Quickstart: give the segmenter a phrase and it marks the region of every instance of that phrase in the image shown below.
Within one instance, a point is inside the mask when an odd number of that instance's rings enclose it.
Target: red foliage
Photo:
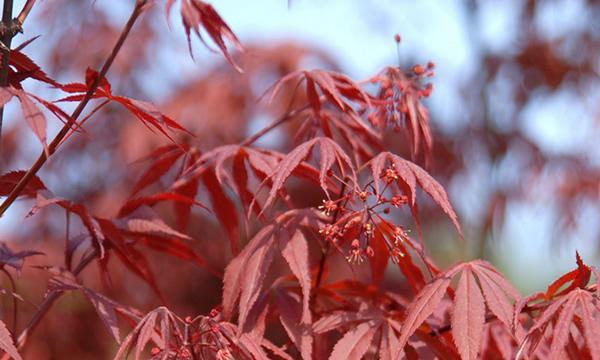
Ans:
[[[18,360],[41,340],[31,336],[39,325],[51,318],[51,305],[68,292],[81,294],[117,346],[115,359],[254,359],[464,358],[600,358],[600,272],[576,254],[577,268],[554,281],[546,291],[523,298],[495,267],[483,260],[471,260],[441,270],[429,252],[419,187],[454,225],[454,238],[466,238],[444,186],[430,172],[432,163],[449,143],[435,143],[424,98],[431,96],[434,64],[385,68],[366,82],[357,82],[337,70],[299,69],[302,57],[320,55],[303,49],[272,50],[259,65],[241,53],[234,58],[224,39],[243,51],[238,38],[212,5],[200,0],[165,0],[167,17],[177,2],[191,52],[191,32],[207,34],[236,71],[248,66],[244,75],[219,67],[196,86],[215,91],[242,128],[257,114],[269,114],[273,122],[246,139],[238,133],[221,138],[198,130],[188,119],[167,116],[153,104],[122,95],[133,91],[114,79],[110,70],[136,23],[152,15],[148,0],[136,0],[130,18],[99,72],[89,66],[82,81],[63,84],[52,79],[24,53],[24,46],[2,52],[5,60],[0,91],[0,107],[17,97],[23,119],[44,148],[33,167],[0,174],[0,216],[10,209],[16,199],[29,201],[30,237],[38,237],[45,242],[28,242],[22,251],[15,242],[0,243],[0,269],[12,286],[1,289],[12,301],[0,320],[0,350]],[[66,159],[93,153],[92,143],[113,150],[110,166],[97,181],[106,181],[106,188],[69,192],[69,177],[47,159],[68,155]],[[18,304],[40,285],[12,277],[28,271],[43,273],[45,294],[39,305],[25,311]],[[133,177],[121,165],[126,162],[116,149],[128,149],[129,142],[140,141],[146,167]],[[263,79],[265,68],[276,74],[268,107],[258,106],[252,84]],[[201,288],[193,297],[220,297],[206,316],[182,300],[194,285]],[[28,78],[50,85],[60,100],[52,101],[26,91]],[[34,100],[64,123],[53,141],[47,141],[47,119]],[[164,137],[158,140],[117,120],[130,116]],[[255,144],[273,129],[282,130],[280,147]],[[401,134],[393,141],[407,143],[405,158],[389,141],[388,127]],[[405,230],[412,214],[419,242]],[[543,66],[558,70],[560,80],[566,70],[551,60]],[[115,120],[84,131],[98,117]],[[142,280],[152,292],[140,291],[130,273]],[[50,334],[67,331],[67,327],[50,323]],[[34,1],[28,1],[18,21],[24,21]],[[196,105],[210,114],[210,102],[200,99]],[[184,94],[177,94],[171,104],[181,109]],[[78,104],[71,115],[62,107],[71,102]],[[89,276],[90,264],[98,264],[97,277]],[[16,37],[5,22],[2,36]],[[219,87],[216,79],[228,78],[230,87]],[[177,315],[192,309],[194,316]],[[559,78],[548,81],[556,88]],[[88,318],[81,326],[92,327]]]

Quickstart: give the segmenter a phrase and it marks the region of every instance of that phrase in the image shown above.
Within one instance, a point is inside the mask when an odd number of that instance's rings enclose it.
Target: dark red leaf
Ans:
[[[192,54],[191,39],[191,31],[193,30],[202,42],[206,45],[200,31],[202,26],[209,36],[218,47],[231,65],[240,72],[243,70],[236,64],[228,50],[223,38],[227,38],[240,51],[244,51],[238,39],[230,28],[223,20],[212,5],[200,0],[181,0],[181,14],[182,20],[187,37],[190,54]],[[166,12],[169,13],[173,5],[173,0],[169,0],[166,5]]]
[[[27,171],[21,170],[16,171],[12,171],[4,174],[0,176],[0,196],[8,196],[13,189],[16,185],[25,175]],[[42,190],[46,190],[46,186],[44,184],[38,176],[34,176],[27,184],[23,190],[21,191],[20,196],[31,197],[35,197],[38,191]]]

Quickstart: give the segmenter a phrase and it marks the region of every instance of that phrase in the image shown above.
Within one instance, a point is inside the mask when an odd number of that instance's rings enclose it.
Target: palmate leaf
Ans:
[[[315,215],[309,210],[295,210],[281,215],[271,224],[259,231],[237,256],[231,261],[225,270],[223,296],[223,312],[225,319],[230,319],[234,312],[234,308],[239,299],[239,312],[238,323],[241,328],[245,328],[247,319],[260,294],[268,270],[272,262],[274,253],[283,248],[283,255],[295,276],[297,276],[303,291],[303,309],[302,322],[310,322],[310,316],[307,312],[308,308],[310,276],[307,271],[309,262],[307,248],[303,235],[297,233],[299,226]],[[300,253],[290,254],[296,250]]]
[[[455,295],[453,313],[451,322],[452,336],[462,359],[476,359],[482,348],[483,330],[485,320],[485,304],[495,317],[507,328],[511,329],[513,309],[510,300],[520,300],[519,294],[488,262],[476,260],[460,264],[439,275],[422,290],[408,307],[406,311],[406,316],[399,337],[400,349],[404,348],[409,338],[437,308],[448,289],[452,279],[455,275],[460,274],[460,279]]]
[[[600,304],[598,295],[591,286],[587,287],[593,269],[585,264],[577,252],[576,256],[578,268],[562,276],[550,285],[546,293],[540,293],[532,295],[525,301],[521,302],[515,310],[515,322],[519,313],[526,307],[535,302],[535,309],[543,309],[542,313],[533,319],[533,325],[528,330],[519,347],[517,358],[531,357],[539,353],[545,353],[551,359],[559,359],[567,348],[579,351],[587,350],[593,360],[600,359]],[[573,337],[584,340],[580,345],[570,342]],[[558,291],[561,287],[570,283],[563,291]]]
[[[243,51],[243,47],[234,33],[217,12],[212,5],[200,0],[181,0],[181,16],[187,38],[189,50],[193,57],[191,42],[191,31],[193,30],[201,41],[208,47],[201,34],[200,30],[203,28],[216,45],[217,45],[227,60],[237,71],[242,72],[242,69],[238,66],[229,52],[223,38],[227,38],[239,51]],[[168,17],[176,0],[167,0],[165,9]]]
[[[134,358],[137,360],[141,359],[142,352],[146,346],[150,341],[154,342],[157,346],[163,350],[167,350],[164,354],[168,354],[168,347],[172,337],[181,336],[181,331],[179,327],[179,319],[174,315],[165,307],[159,307],[146,315],[123,341],[114,359],[126,359],[132,350],[134,350]]]
[[[182,174],[170,188],[174,192],[188,194],[195,194],[199,185],[203,184],[207,190],[214,214],[227,232],[234,254],[238,254],[240,250],[239,239],[240,235],[239,228],[238,212],[235,204],[226,193],[224,187],[227,185],[238,194],[244,209],[248,213],[251,205],[255,199],[252,191],[248,190],[248,173],[246,169],[246,164],[260,181],[266,178],[266,173],[270,173],[276,166],[278,159],[269,152],[235,145],[226,145],[214,149],[199,156],[191,156],[190,160]],[[230,171],[226,169],[226,163],[233,158],[233,165]],[[254,211],[258,212],[260,207],[255,207]]]
[[[166,130],[170,129],[180,131],[192,135],[190,132],[170,117],[162,113],[151,103],[113,94],[111,86],[106,78],[102,78],[97,89],[92,96],[93,100],[102,98],[119,103],[123,106],[145,126],[152,131],[157,130],[170,140],[175,142]],[[74,94],[58,100],[56,102],[77,102],[84,99],[88,90],[99,75],[96,70],[89,68],[86,71],[86,83],[73,83],[61,85],[61,89],[66,92]]]
[[[568,344],[570,335],[584,340],[593,360],[600,359],[600,324],[598,320],[600,316],[600,309],[597,298],[588,290],[578,288],[550,302],[540,316],[534,320],[534,324],[529,330],[525,338],[520,345],[517,357],[532,356],[538,352],[540,348],[544,348],[550,359],[559,359]],[[549,344],[541,343],[545,336]]]
[[[248,187],[249,178],[251,174],[261,182],[261,186],[270,185],[274,182],[269,175],[277,171],[286,155],[273,151],[258,149],[236,145],[226,145],[214,149],[203,154],[187,167],[182,174],[171,187],[172,192],[191,191],[195,188],[193,184],[203,184],[208,192],[213,211],[229,236],[234,254],[239,253],[239,223],[236,206],[225,190],[226,185],[237,194],[248,217],[252,211],[264,220],[259,202],[255,195],[259,191]],[[330,187],[335,186],[331,180],[326,177],[326,170],[320,171],[305,163],[301,162],[291,170],[291,174],[303,179],[307,179],[312,183],[321,184],[321,180]],[[346,161],[341,154],[334,154],[328,161],[338,162],[343,167],[348,167]],[[327,142],[322,149],[331,149],[331,143]],[[226,165],[231,162],[231,166]]]
[[[408,161],[390,152],[382,152],[374,158],[369,161],[373,178],[378,179],[382,177],[382,173],[388,162],[389,162],[397,174],[397,178],[396,182],[409,198],[412,212],[419,227],[416,204],[416,195],[417,185],[423,189],[432,199],[448,216],[455,226],[461,237],[463,237],[462,231],[456,214],[443,187],[430,175],[422,168],[410,161]],[[380,195],[380,186],[378,181],[375,181],[376,192]]]
[[[290,73],[279,80],[272,86],[272,90],[271,101],[286,83],[296,80],[299,82],[306,80],[306,94],[315,115],[319,118],[322,105],[319,92],[326,98],[329,103],[335,106],[339,110],[347,113],[356,114],[350,102],[352,102],[364,107],[370,107],[371,103],[369,95],[357,84],[347,76],[338,72],[315,69],[316,70],[301,70]]]
[[[295,169],[299,167],[309,155],[315,146],[318,144],[320,148],[319,175],[319,183],[324,192],[329,196],[328,186],[327,182],[328,178],[328,173],[336,163],[340,170],[342,179],[348,177],[353,185],[357,183],[355,170],[351,160],[340,146],[331,139],[323,137],[319,137],[308,141],[298,146],[282,159],[274,172],[270,174],[268,178],[273,184],[267,199],[264,204],[264,209],[273,203],[278,193],[284,185],[287,179],[291,176]]]
[[[29,217],[45,207],[53,204],[61,207],[69,213],[75,214],[81,221],[92,240],[92,245],[97,249],[101,267],[103,271],[107,271],[108,256],[113,252],[128,269],[145,281],[157,294],[161,295],[155,276],[149,265],[146,256],[135,246],[139,244],[146,245],[154,250],[163,252],[172,256],[193,262],[199,266],[207,269],[219,277],[220,272],[211,267],[205,259],[198,254],[185,241],[191,240],[188,236],[173,229],[157,217],[142,217],[138,215],[134,216],[128,212],[122,212],[122,217],[112,220],[91,215],[87,208],[83,205],[55,196],[48,190],[38,191],[36,206],[30,211]],[[150,209],[146,208],[144,212],[138,209],[137,213],[148,213]],[[126,202],[125,207],[132,202]]]
[[[394,327],[399,328],[399,324],[378,308],[365,301],[360,304],[357,310],[346,311],[344,310],[332,312],[322,317],[314,324],[313,329],[316,334],[321,334],[342,328],[349,328],[335,345],[329,357],[330,360],[345,359],[362,359],[375,339],[379,341],[379,355],[381,359],[393,359],[396,353],[399,351],[397,337]]]
[[[237,336],[240,331],[236,325],[221,320],[220,315],[211,313],[210,317],[201,315],[194,318],[189,317],[184,320],[165,307],[159,307],[142,318],[121,345],[114,359],[128,359],[130,354],[134,354],[134,359],[149,358],[143,354],[148,344],[153,343],[157,346],[152,352],[152,359],[176,359],[195,358],[257,360],[268,360],[262,346],[281,355],[286,359],[291,359],[282,350],[262,337],[254,337],[246,333]]]

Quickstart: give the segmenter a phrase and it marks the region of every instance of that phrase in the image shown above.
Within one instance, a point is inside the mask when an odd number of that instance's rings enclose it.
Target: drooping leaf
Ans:
[[[145,126],[152,131],[157,130],[171,141],[176,142],[167,131],[169,129],[180,131],[191,135],[191,133],[170,117],[162,113],[156,106],[151,103],[122,96],[114,95],[110,84],[106,78],[99,79],[99,86],[92,95],[92,98],[102,98],[119,103],[123,106]],[[99,76],[98,72],[88,67],[86,74],[86,84],[78,83],[74,83],[62,85],[61,89],[67,92],[75,94],[56,101],[78,102],[86,97],[86,93],[93,83]]]
[[[286,83],[294,80],[299,81],[306,80],[306,87],[307,97],[313,110],[317,117],[320,117],[321,107],[320,93],[316,90],[319,89],[322,95],[333,105],[338,109],[343,112],[354,114],[355,112],[350,102],[363,106],[370,107],[371,103],[369,95],[357,84],[345,75],[337,72],[316,69],[314,70],[301,70],[288,74],[275,83],[272,87],[272,91],[271,102],[274,97]]]
[[[251,310],[259,296],[268,270],[272,262],[274,253],[281,249],[285,249],[293,234],[297,231],[300,224],[314,214],[308,210],[301,211],[294,210],[282,214],[272,223],[264,227],[257,233],[237,256],[230,262],[225,271],[224,280],[223,298],[222,302],[223,308],[223,315],[226,320],[232,317],[235,305],[239,302],[239,314],[238,321],[240,328],[245,328],[245,322]],[[296,258],[288,254],[288,261],[292,261],[295,265],[290,265],[295,275],[299,277],[301,283],[306,281],[302,263],[306,261],[300,257]],[[297,238],[298,243],[291,245],[290,250],[303,247],[299,242],[303,239]],[[304,299],[308,296],[305,290]]]
[[[2,87],[0,90],[0,97],[4,102],[4,103],[11,99],[12,96],[16,96],[20,103],[23,116],[28,125],[35,135],[41,142],[46,152],[48,151],[46,135],[47,122],[45,117],[41,111],[33,102],[25,91],[9,87]]]
[[[200,31],[202,27],[218,47],[231,65],[240,72],[243,70],[238,66],[229,52],[223,38],[227,38],[239,51],[243,51],[243,47],[234,33],[217,12],[212,5],[200,0],[181,0],[181,17],[187,37],[190,54],[193,56],[191,42],[191,31],[193,30],[202,42],[206,45]],[[166,13],[169,14],[175,0],[169,0],[166,4]]]
[[[289,337],[300,352],[303,359],[308,360],[312,359],[313,334],[311,325],[302,320],[304,310],[303,309],[303,305],[299,298],[295,297],[288,293],[283,291],[275,291],[275,299],[280,316],[280,320]]]
[[[208,191],[211,204],[215,214],[227,233],[229,237],[233,254],[238,254],[240,250],[240,243],[239,222],[236,208],[232,201],[227,196],[220,185],[213,169],[207,169],[202,175],[202,180]]]
[[[165,307],[159,307],[146,315],[123,341],[120,346],[114,359],[127,359],[131,351],[135,351],[134,359],[139,360],[145,348],[150,341],[154,342],[160,349],[164,351],[164,354],[168,354],[171,337],[181,336],[181,331],[178,325],[178,319]]]
[[[415,205],[417,184],[421,187],[442,210],[446,213],[453,223],[462,238],[463,236],[462,231],[456,214],[443,187],[421,167],[394,154],[389,152],[382,152],[374,158],[369,161],[372,171],[372,175],[374,179],[379,179],[382,175],[382,171],[389,160],[390,165],[397,175],[397,181],[402,189],[405,190],[410,200],[410,204],[414,215],[416,215],[416,209]],[[379,186],[377,180],[375,183],[377,193],[379,193]]]
[[[303,293],[303,302],[302,323],[306,325],[313,323],[309,306],[311,285],[312,283],[310,274],[308,252],[308,246],[304,234],[300,231],[296,231],[288,241],[282,241],[281,251],[284,258],[287,262],[293,274],[295,275],[299,282]]]
[[[238,322],[242,327],[251,308],[258,297],[267,269],[271,263],[273,256],[274,238],[281,233],[279,227],[275,225],[268,225],[255,235],[253,238],[244,248],[228,265],[225,271],[224,278],[223,301],[222,299],[224,319],[230,319],[233,314],[234,306],[239,298],[239,311],[240,313]]]
[[[132,196],[136,194],[143,189],[159,180],[162,176],[166,174],[167,172],[184,153],[180,147],[173,145],[168,145],[158,149],[154,153],[153,162],[146,170],[134,186],[131,195]]]
[[[164,192],[151,195],[134,198],[129,200],[123,204],[118,213],[119,218],[125,217],[133,212],[143,206],[152,206],[160,202],[167,201],[171,201],[175,204],[182,204],[191,207],[195,205],[208,210],[204,205],[196,201],[192,198],[175,192]]]
[[[395,355],[400,351],[398,339],[393,327],[388,322],[382,326],[382,331],[380,344],[379,351],[379,358],[382,360],[393,360]]]
[[[357,184],[355,171],[350,159],[345,153],[341,147],[332,140],[328,138],[319,137],[308,141],[298,146],[287,155],[282,160],[275,171],[269,175],[269,179],[272,180],[273,184],[267,199],[264,204],[264,208],[268,207],[274,200],[286,181],[292,174],[305,160],[314,147],[319,144],[321,151],[320,155],[321,159],[319,174],[319,180],[322,189],[328,194],[327,175],[334,163],[334,158],[340,170],[342,179],[348,176],[353,184]]]

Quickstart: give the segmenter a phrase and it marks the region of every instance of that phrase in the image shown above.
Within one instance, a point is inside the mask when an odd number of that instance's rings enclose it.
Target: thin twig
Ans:
[[[54,154],[62,140],[69,132],[74,121],[79,117],[90,100],[98,87],[101,79],[104,78],[139,16],[143,11],[146,1],[137,1],[134,9],[131,14],[127,23],[122,31],[120,36],[107,59],[104,63],[98,75],[94,80],[84,97],[73,112],[71,116],[71,120],[67,122],[49,145],[47,151],[42,151],[37,160],[11,191],[9,195],[0,206],[0,218],[17,198],[44,164],[50,155]]]

